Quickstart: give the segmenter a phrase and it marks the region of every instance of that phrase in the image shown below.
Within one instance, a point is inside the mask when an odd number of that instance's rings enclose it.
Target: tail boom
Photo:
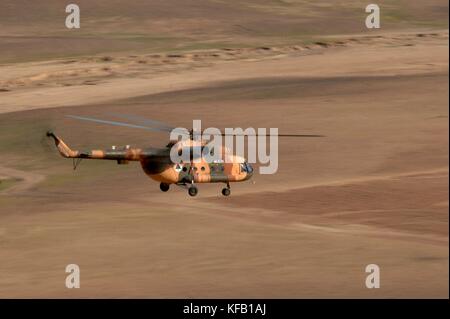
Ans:
[[[97,150],[83,151],[73,150],[60,138],[51,131],[48,131],[46,135],[54,140],[56,146],[62,157],[69,158],[96,159],[115,160],[123,162],[130,161],[139,161],[144,154],[141,149],[134,149],[130,148],[121,150]]]

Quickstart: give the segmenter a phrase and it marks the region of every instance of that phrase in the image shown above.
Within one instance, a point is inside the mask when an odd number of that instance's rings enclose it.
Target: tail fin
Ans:
[[[70,158],[74,158],[78,157],[79,153],[78,151],[74,151],[69,147],[57,136],[51,131],[49,131],[45,134],[49,137],[53,138],[55,142],[55,144],[59,152],[63,157]]]

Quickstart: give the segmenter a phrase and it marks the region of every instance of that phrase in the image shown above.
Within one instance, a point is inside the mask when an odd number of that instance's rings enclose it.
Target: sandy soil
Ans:
[[[110,101],[138,96],[192,88],[228,81],[274,77],[304,76],[309,77],[368,76],[414,74],[442,71],[449,61],[443,43],[448,40],[448,31],[422,33],[422,32],[346,38],[339,40],[331,40],[308,46],[268,47],[243,50],[210,51],[176,55],[158,55],[123,57],[116,58],[108,56],[91,59],[18,64],[3,66],[0,78],[0,85],[3,89],[0,107],[0,113],[38,108],[69,106]],[[374,69],[374,64],[378,65],[395,56],[393,62]],[[431,47],[435,48],[434,60],[430,63],[429,55]],[[205,78],[205,72],[212,75]],[[355,54],[361,57],[354,60]]]
[[[345,25],[335,34],[314,42],[191,50],[180,53],[139,51],[122,53],[110,47],[106,53],[4,64],[0,66],[0,148],[2,152],[0,178],[20,180],[0,192],[0,297],[157,297],[287,297],[291,298],[312,297],[448,297],[448,30],[390,30],[382,33],[342,35]],[[281,133],[315,133],[327,136],[319,139],[280,140],[280,167],[276,175],[255,175],[252,181],[233,185],[230,198],[220,196],[221,185],[201,185],[198,198],[189,198],[184,189],[174,187],[167,193],[160,192],[158,185],[147,178],[138,165],[119,166],[111,162],[85,161],[73,172],[71,162],[59,157],[53,145],[43,137],[48,128],[54,129],[74,148],[104,147],[123,144],[162,146],[168,141],[164,134],[79,122],[65,117],[70,114],[106,117],[113,113],[129,113],[189,128],[193,119],[202,119],[204,126],[225,127],[278,127]],[[65,289],[65,266],[73,262],[81,266],[81,290]],[[374,263],[381,267],[381,289],[365,288],[365,266]],[[265,8],[259,8],[249,23],[256,23]],[[7,22],[6,27],[20,34],[22,30]],[[226,30],[210,27],[215,35]]]

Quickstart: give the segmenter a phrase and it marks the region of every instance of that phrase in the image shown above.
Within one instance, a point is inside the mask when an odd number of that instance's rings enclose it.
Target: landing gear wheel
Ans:
[[[164,192],[167,192],[169,190],[170,186],[169,184],[164,183],[160,183],[160,190]]]
[[[198,193],[198,189],[196,188],[198,187],[193,186],[189,187],[188,191],[189,195],[193,197],[197,195]]]
[[[232,193],[231,192],[230,188],[223,188],[222,191],[223,196],[228,196]]]

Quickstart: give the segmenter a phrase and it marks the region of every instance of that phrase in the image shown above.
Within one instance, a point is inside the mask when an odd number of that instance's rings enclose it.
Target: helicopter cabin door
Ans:
[[[214,181],[218,181],[224,178],[225,176],[225,172],[224,161],[222,160],[217,160],[212,163],[209,164],[210,168],[211,180]]]

